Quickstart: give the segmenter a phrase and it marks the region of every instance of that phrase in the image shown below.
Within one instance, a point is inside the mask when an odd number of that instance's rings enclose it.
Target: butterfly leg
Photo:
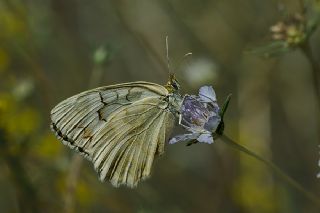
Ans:
[[[179,123],[178,121],[179,125],[180,125],[186,129],[190,131],[191,131],[191,128],[190,127],[185,125],[186,124],[182,124],[182,114],[179,113]]]

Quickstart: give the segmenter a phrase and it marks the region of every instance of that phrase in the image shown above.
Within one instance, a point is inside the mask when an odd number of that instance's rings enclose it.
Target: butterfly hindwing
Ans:
[[[173,125],[174,117],[167,109],[169,104],[164,100],[168,92],[164,87],[157,84],[145,82],[135,82],[98,88],[78,94],[67,99],[56,106],[51,112],[52,128],[65,145],[77,150],[87,158],[92,161],[102,180],[110,179],[114,186],[124,184],[132,187],[136,185],[138,181],[150,175],[150,169],[155,154],[161,154],[164,148],[164,144],[168,130]]]

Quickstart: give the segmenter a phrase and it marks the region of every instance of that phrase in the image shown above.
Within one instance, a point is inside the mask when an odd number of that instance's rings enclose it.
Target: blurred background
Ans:
[[[182,85],[183,93],[196,94],[201,85],[213,85],[221,105],[229,93],[233,94],[226,117],[226,134],[241,144],[271,160],[307,189],[320,196],[320,180],[315,177],[320,170],[317,164],[319,157],[319,83],[320,33],[315,27],[308,31],[310,25],[315,26],[320,6],[319,1],[307,1],[291,0],[226,0],[97,0],[93,1],[75,0],[0,0],[0,212],[135,212],[139,213],[160,212],[262,212],[319,212],[318,207],[256,160],[231,149],[219,140],[212,145],[198,144],[186,147],[184,143],[166,146],[166,153],[154,163],[152,177],[134,189],[112,187],[110,183],[101,183],[90,162],[76,157],[76,153],[58,141],[50,130],[50,110],[59,102],[70,96],[91,88],[118,83],[141,80],[165,84],[168,76],[165,43],[165,36],[169,36],[169,50],[171,66]],[[178,127],[173,134],[182,133]],[[184,57],[190,51],[192,56]]]

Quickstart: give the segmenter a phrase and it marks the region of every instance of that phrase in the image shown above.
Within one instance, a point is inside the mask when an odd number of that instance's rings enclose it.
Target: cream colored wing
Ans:
[[[93,160],[94,166],[100,176],[101,180],[109,179],[114,186],[125,185],[135,187],[140,180],[147,178],[150,174],[152,164],[155,156],[163,154],[165,141],[168,139],[169,131],[172,127],[174,123],[174,116],[167,109],[168,103],[156,97],[150,97],[136,102],[128,107],[125,107],[111,115],[107,123],[92,139]]]
[[[131,144],[130,147],[140,147],[142,142],[133,142],[131,139],[122,135],[124,132],[128,135],[134,135],[135,129],[124,129],[133,123],[127,119],[135,119],[135,124],[140,124],[142,127],[136,126],[137,129],[146,127],[141,135],[133,136],[134,141],[140,141],[141,137],[145,134],[143,139],[148,141],[152,145],[156,139],[158,153],[162,153],[163,149],[165,130],[170,119],[171,115],[167,110],[168,103],[164,99],[168,92],[164,87],[156,84],[145,82],[136,82],[103,87],[87,91],[69,98],[57,105],[51,112],[52,128],[64,144],[78,151],[94,163],[96,169],[100,175],[100,179],[104,180],[109,176],[114,185],[125,184],[133,187],[141,178],[146,177],[150,174],[149,164],[153,162],[154,152],[152,158],[148,157],[141,169],[141,176],[137,175],[136,182],[127,180],[117,183],[114,181],[118,170],[118,163],[112,162],[111,166],[103,163],[111,162],[110,156],[120,161],[119,155],[123,156],[123,148],[128,149],[129,147],[115,147],[118,151],[109,156],[109,152],[105,152],[105,150],[110,150],[103,146],[107,144],[120,143]],[[154,122],[164,122],[161,131],[162,136],[158,135],[157,139],[150,137],[151,133],[158,130],[154,124]],[[148,155],[154,151],[154,146],[142,147],[141,154],[147,151]],[[130,113],[132,109],[143,111],[135,113],[128,117],[123,115],[124,112]],[[150,122],[151,116],[155,121]],[[123,123],[125,120],[129,124]],[[110,141],[114,136],[115,139]],[[110,173],[113,168],[114,172]],[[148,128],[152,129],[149,132]]]

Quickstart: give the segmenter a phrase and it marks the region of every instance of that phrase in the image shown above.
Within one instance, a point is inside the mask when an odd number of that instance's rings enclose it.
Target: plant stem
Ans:
[[[19,204],[19,210],[23,212],[35,212],[33,213],[39,212],[39,208],[37,194],[31,182],[29,177],[27,175],[24,167],[21,162],[21,160],[17,157],[9,154],[5,156],[5,159],[10,170],[11,174],[11,180],[15,183],[17,192],[17,196]]]
[[[305,14],[306,12],[306,7],[305,0],[299,0],[298,3],[302,14]]]
[[[310,63],[312,71],[313,85],[314,91],[316,98],[316,115],[315,115],[318,135],[318,139],[319,141],[320,123],[320,65],[318,61],[315,58],[313,54],[311,46],[309,42],[311,41],[307,40],[301,47],[301,49],[304,53],[305,55],[308,59]]]
[[[320,207],[320,198],[316,195],[304,189],[304,187],[299,184],[299,183],[289,176],[284,172],[277,166],[271,162],[265,159],[252,151],[241,145],[235,142],[227,136],[222,134],[219,138],[228,145],[235,149],[244,153],[250,156],[263,163],[267,166],[271,168],[274,172],[286,182],[301,193],[307,198],[312,201],[318,206]]]
[[[78,155],[79,154],[74,154],[72,158],[69,172],[67,176],[66,183],[66,188],[65,201],[64,212],[68,213],[72,213],[75,212],[75,193],[76,187],[78,183],[80,172],[83,160],[82,156]]]
[[[318,103],[320,106],[320,65],[318,61],[316,60],[314,56],[310,45],[309,42],[306,41],[306,42],[301,48],[304,53],[310,62],[311,67],[312,71],[314,87],[315,92]],[[320,107],[319,105],[318,107]]]
[[[26,170],[20,157],[24,154],[23,150],[19,150],[19,153],[13,155],[9,150],[9,143],[4,136],[4,132],[0,129],[0,156],[6,163],[10,171],[11,178],[10,179],[15,186],[17,197],[19,211],[24,212],[40,212],[39,198],[36,190],[33,184],[28,175]]]
[[[69,173],[67,174],[66,183],[66,192],[64,200],[64,212],[69,213],[77,212],[75,210],[75,195],[76,187],[79,181],[79,178],[83,161],[84,160],[82,156],[81,157],[78,153],[74,153],[72,157],[71,162]],[[98,85],[101,79],[103,74],[103,70],[101,66],[97,64],[95,64],[90,77],[88,86],[91,90],[93,87]]]

